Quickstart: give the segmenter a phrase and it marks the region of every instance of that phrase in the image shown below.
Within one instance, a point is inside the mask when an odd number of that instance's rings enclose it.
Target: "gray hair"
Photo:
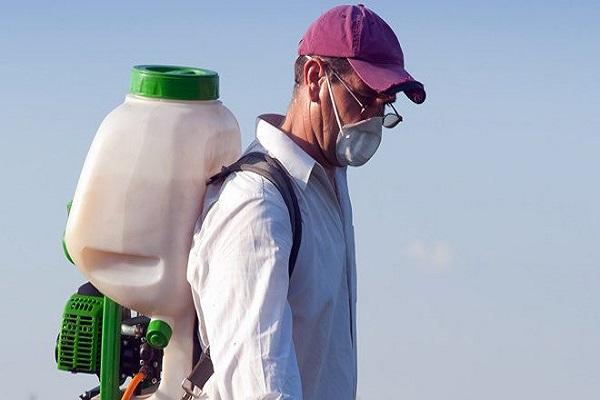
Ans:
[[[328,57],[318,56],[318,58],[322,60],[330,67],[339,75],[343,77],[352,72],[352,68],[350,64],[346,58],[334,57]],[[294,83],[295,81],[294,90],[295,90],[302,85],[303,72],[305,64],[309,59],[305,56],[300,56],[295,60],[294,73]]]

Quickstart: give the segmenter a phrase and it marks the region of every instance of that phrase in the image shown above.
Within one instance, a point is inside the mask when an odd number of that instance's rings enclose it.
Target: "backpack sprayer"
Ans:
[[[99,393],[101,400],[127,399],[140,393],[145,400],[179,400],[187,392],[181,383],[190,373],[199,350],[196,342],[195,311],[191,291],[186,275],[194,227],[200,215],[208,178],[240,157],[241,137],[237,120],[219,99],[219,77],[216,72],[200,68],[164,65],[139,65],[132,68],[129,91],[123,102],[110,112],[101,123],[91,144],[76,187],[65,230],[63,245],[67,257],[90,283],[82,286],[67,302],[57,343],[56,358],[60,370],[98,375],[100,386],[84,393],[81,399],[90,399]],[[120,386],[131,376],[126,390],[121,394]]]

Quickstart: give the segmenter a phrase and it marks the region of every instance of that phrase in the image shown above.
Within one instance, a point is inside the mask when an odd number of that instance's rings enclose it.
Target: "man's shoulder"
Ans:
[[[207,188],[203,206],[203,211],[195,226],[195,231],[210,231],[216,234],[227,226],[234,225],[241,229],[246,226],[271,225],[289,225],[289,218],[286,204],[282,196],[274,184],[259,174],[248,171],[238,171],[230,174],[222,183],[217,185],[213,184]]]
[[[236,171],[231,173],[222,181],[209,185],[207,189],[204,205],[205,211],[218,201],[220,206],[226,208],[233,208],[237,207],[241,204],[253,200],[266,200],[265,205],[272,202],[281,203],[283,200],[278,190],[273,183],[258,173],[250,171]],[[267,153],[265,149],[256,140],[248,148],[245,153],[256,152]]]

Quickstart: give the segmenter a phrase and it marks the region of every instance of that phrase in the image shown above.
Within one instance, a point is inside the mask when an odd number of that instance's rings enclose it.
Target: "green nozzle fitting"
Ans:
[[[153,347],[159,349],[165,348],[168,344],[172,334],[172,330],[170,326],[166,322],[157,319],[153,319],[148,325],[148,329],[146,334],[146,338],[149,344]]]

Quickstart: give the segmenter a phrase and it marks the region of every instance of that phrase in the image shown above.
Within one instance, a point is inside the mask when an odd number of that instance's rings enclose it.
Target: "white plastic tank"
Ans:
[[[168,366],[186,361],[170,381],[171,393],[181,382],[181,375],[188,370],[194,313],[189,285],[186,279],[186,269],[194,225],[201,211],[207,178],[238,158],[241,151],[240,131],[235,117],[218,99],[219,78],[216,72],[196,68],[165,66],[135,66],[132,72],[130,91],[124,102],[109,114],[101,124],[88,153],[75,192],[65,232],[65,245],[76,266],[101,292],[120,304],[144,314],[166,320],[174,330],[172,340],[165,350],[163,374],[169,375]],[[156,398],[171,398],[166,394]],[[169,354],[180,353],[169,359]]]

